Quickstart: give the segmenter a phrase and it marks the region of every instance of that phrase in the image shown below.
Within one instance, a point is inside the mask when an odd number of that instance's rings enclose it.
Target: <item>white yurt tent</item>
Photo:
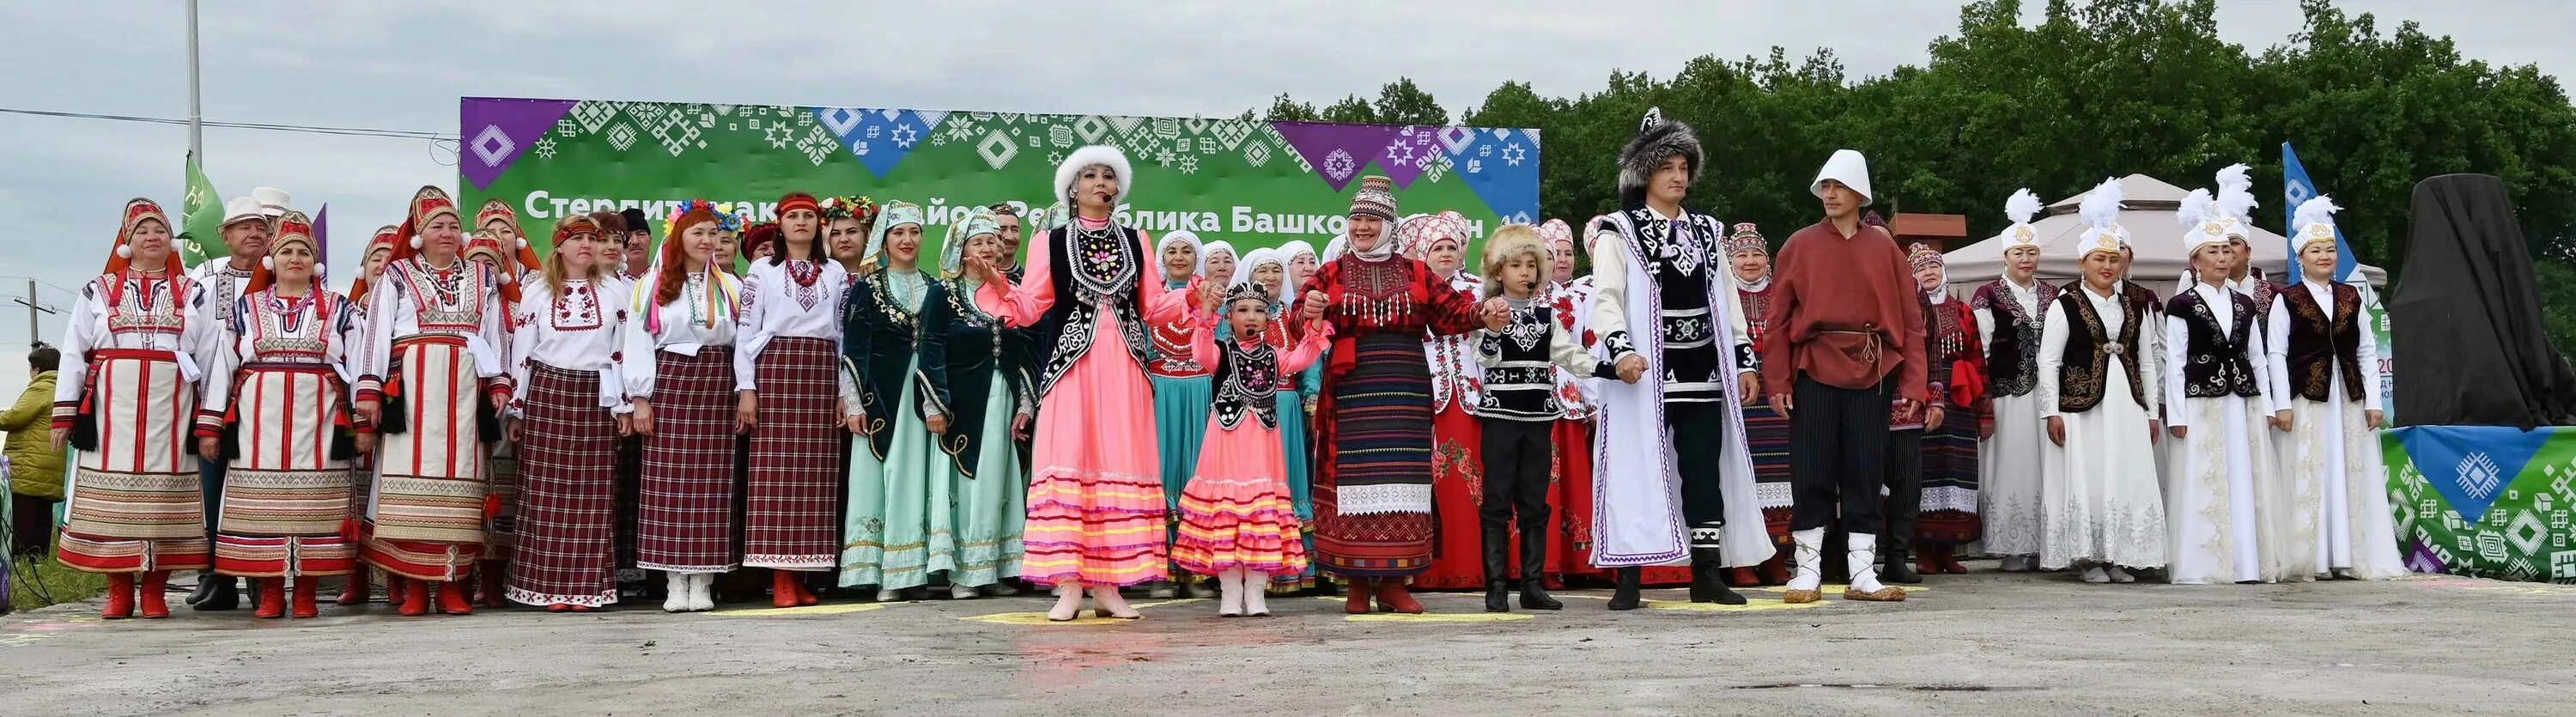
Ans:
[[[2174,214],[2188,190],[2139,173],[2117,180],[2125,193],[2119,223],[2130,232],[2135,259],[2130,272],[2133,280],[2156,291],[2159,296],[2172,296],[2189,265],[2183,242],[2184,227],[2177,222]],[[2078,278],[2079,241],[2087,226],[2076,213],[2084,194],[2080,194],[2049,204],[2032,226],[2043,251],[2037,276],[2055,284]],[[1945,254],[1946,278],[1961,297],[1973,292],[1975,287],[2002,276],[2004,239],[1999,235]],[[2254,266],[2276,280],[2285,280],[2288,266],[2287,239],[2257,226],[2248,240],[2254,252]],[[2357,272],[2373,286],[2385,286],[2385,272],[2377,267],[2362,264]],[[2278,207],[2266,206],[2255,211],[2280,211]]]

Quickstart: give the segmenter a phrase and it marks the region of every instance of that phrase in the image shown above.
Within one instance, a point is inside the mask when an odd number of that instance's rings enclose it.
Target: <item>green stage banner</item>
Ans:
[[[2576,429],[2549,426],[2526,432],[2514,427],[2472,426],[2414,426],[2380,433],[2398,541],[2410,567],[2415,571],[2543,582],[2576,583],[2576,527],[2571,527],[2570,512],[2576,509]]]
[[[1533,222],[1538,210],[1538,129],[1360,125],[1223,119],[789,106],[489,98],[463,98],[460,107],[460,185],[467,214],[488,199],[501,199],[519,212],[528,234],[541,240],[566,213],[640,208],[659,225],[674,205],[697,197],[751,208],[756,220],[774,219],[776,198],[789,191],[913,202],[928,210],[925,254],[934,256],[945,225],[977,206],[1009,201],[1047,207],[1058,162],[1084,145],[1117,145],[1133,164],[1135,189],[1118,214],[1124,224],[1157,233],[1186,228],[1207,241],[1227,240],[1243,251],[1305,238],[1319,248],[1342,228],[1350,186],[1367,173],[1389,175],[1404,213],[1456,210],[1469,219],[1478,238],[1509,221]]]

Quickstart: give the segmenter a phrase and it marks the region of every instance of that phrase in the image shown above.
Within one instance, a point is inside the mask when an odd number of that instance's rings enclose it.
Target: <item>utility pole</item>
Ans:
[[[27,278],[26,296],[14,301],[27,307],[29,326],[29,346],[33,346],[42,341],[42,333],[40,323],[41,315],[59,313],[56,309],[41,302],[37,290],[37,279]]]
[[[190,155],[202,165],[204,158],[202,147],[202,119],[200,85],[199,40],[199,0],[188,0],[187,5],[188,82]]]

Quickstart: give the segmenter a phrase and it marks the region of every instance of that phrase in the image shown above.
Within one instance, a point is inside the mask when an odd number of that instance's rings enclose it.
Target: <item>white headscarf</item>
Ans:
[[[1175,243],[1185,243],[1193,249],[1193,264],[1192,273],[1197,274],[1203,273],[1206,253],[1198,237],[1192,232],[1185,230],[1174,230],[1165,234],[1158,240],[1155,255],[1152,260],[1153,266],[1157,267],[1157,274],[1161,276],[1162,253]]]
[[[1285,301],[1295,289],[1289,285],[1287,274],[1287,255],[1278,249],[1268,248],[1257,248],[1246,254],[1239,264],[1237,274],[1240,281],[1253,281],[1257,270],[1260,266],[1266,264],[1278,267],[1282,274],[1281,284],[1273,299],[1274,302]]]

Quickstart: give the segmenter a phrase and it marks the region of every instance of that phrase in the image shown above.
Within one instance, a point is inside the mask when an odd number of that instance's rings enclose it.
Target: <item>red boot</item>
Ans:
[[[283,578],[253,578],[252,582],[259,595],[259,603],[254,613],[255,618],[266,619],[282,618],[285,610],[285,602]]]
[[[1773,558],[1765,561],[1759,568],[1761,584],[1767,586],[1775,586],[1786,585],[1789,581],[1790,576],[1787,562],[1784,556],[1775,554]]]
[[[400,593],[398,613],[404,616],[422,616],[428,614],[429,608],[428,582],[394,576],[389,580]]]
[[[166,587],[169,576],[169,570],[144,572],[138,589],[139,611],[142,617],[148,619],[160,619],[169,617],[169,612],[166,602]]]
[[[1919,574],[1929,575],[1939,573],[1941,568],[1941,557],[1949,552],[1950,547],[1945,545],[1920,545],[1916,557],[1916,568]]]
[[[1346,586],[1346,598],[1345,613],[1356,615],[1363,615],[1370,613],[1370,600],[1375,590],[1376,579],[1360,578]]]
[[[805,604],[802,597],[803,589],[795,573],[785,570],[773,569],[773,606],[780,608],[796,607]]]
[[[106,603],[101,612],[101,619],[125,619],[131,617],[134,611],[137,589],[135,575],[130,573],[112,573],[108,575],[109,584]]]
[[[819,604],[820,600],[818,596],[799,579],[795,581],[795,588],[800,606],[811,606]]]
[[[345,606],[363,605],[369,598],[369,580],[368,569],[362,566],[354,572],[348,575],[342,591],[337,598],[337,604]]]
[[[467,580],[453,580],[441,583],[437,592],[437,602],[440,610],[445,613],[459,616],[472,614],[474,608],[467,596]]]
[[[317,594],[318,586],[313,579],[299,579],[293,588],[292,608],[291,615],[295,618],[313,618],[318,616]]]
[[[1970,571],[1965,565],[1958,561],[1955,546],[1947,546],[1942,549],[1940,565],[1942,572],[1950,574],[1966,574]]]
[[[1380,606],[1400,614],[1422,614],[1425,610],[1409,593],[1405,581],[1399,578],[1385,578],[1377,581],[1376,596]]]
[[[497,569],[485,569],[480,572],[479,596],[481,605],[496,608],[506,606],[503,570]]]

